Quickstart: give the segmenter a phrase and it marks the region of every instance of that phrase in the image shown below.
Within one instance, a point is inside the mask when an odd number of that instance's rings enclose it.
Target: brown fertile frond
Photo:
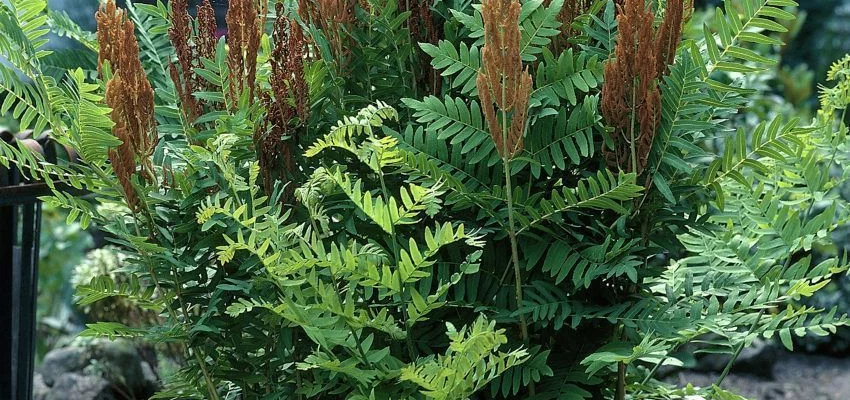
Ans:
[[[154,182],[153,170],[150,158],[154,152],[158,138],[155,127],[154,112],[154,93],[139,59],[139,48],[135,36],[134,25],[126,16],[125,12],[117,8],[113,0],[109,0],[106,4],[102,5],[95,15],[98,25],[97,35],[100,47],[99,62],[101,77],[103,64],[108,61],[114,73],[106,85],[105,102],[112,109],[111,118],[115,124],[112,132],[123,142],[118,148],[110,151],[109,157],[118,178],[124,188],[128,204],[133,207],[139,203],[131,184],[131,177],[136,171],[136,158],[140,162],[144,179]]]
[[[138,210],[139,204],[139,200],[135,190],[132,184],[132,177],[136,172],[136,166],[130,133],[125,125],[119,125],[116,120],[116,124],[113,130],[113,135],[123,142],[117,148],[109,149],[108,157],[114,172],[122,188],[123,193],[128,206],[131,210]],[[106,88],[105,99],[107,104],[120,104],[121,100],[122,83],[120,76],[116,76],[108,82]]]
[[[619,36],[613,60],[605,66],[605,80],[602,90],[602,113],[607,123],[616,129],[613,136],[614,148],[603,150],[610,165],[616,166],[623,171],[641,173],[645,168],[657,127],[660,121],[661,103],[660,91],[657,85],[659,79],[674,60],[676,49],[680,40],[684,8],[682,0],[670,0],[665,18],[657,31],[653,28],[654,14],[651,8],[647,8],[643,0],[626,0],[618,16]]]
[[[427,0],[410,0],[399,4],[399,13],[411,12],[407,19],[407,24],[410,36],[414,43],[428,43],[436,45],[440,38],[440,30],[436,29],[430,7],[431,2]],[[428,89],[431,93],[435,94],[439,92],[441,81],[441,76],[438,71],[431,67],[427,57],[421,55],[419,69],[425,73],[417,74],[417,82]],[[420,48],[419,53],[423,55],[426,54]]]
[[[501,156],[506,159],[512,159],[523,147],[523,138],[527,108],[533,81],[527,69],[523,70],[519,44],[520,40],[519,22],[520,4],[514,0],[484,0],[482,5],[485,33],[485,43],[482,53],[482,68],[476,81],[485,116],[491,136]],[[493,106],[494,102],[501,111],[502,117],[501,126]],[[505,126],[507,113],[513,111],[511,126]]]
[[[211,59],[215,58],[215,36],[216,24],[214,11],[209,1],[207,0],[198,5],[196,22],[197,28],[197,33],[193,35],[192,20],[189,14],[187,0],[173,0],[171,4],[171,19],[172,25],[169,29],[168,34],[177,56],[178,65],[169,62],[169,72],[176,89],[179,98],[188,118],[192,121],[201,114],[203,102],[194,97],[193,93],[203,89],[209,89],[209,85],[194,72],[195,68],[202,67],[201,57]]]
[[[256,72],[256,63],[262,29],[262,21],[255,0],[231,0],[229,4],[226,19],[228,31],[226,40],[229,48],[228,57],[228,65],[230,73],[230,95],[233,105],[237,103],[241,94],[247,88],[249,92],[249,98],[254,99]]]
[[[572,25],[576,18],[584,14],[588,9],[590,5],[588,0],[566,0],[563,5],[556,19],[561,23],[561,34],[553,40],[553,44],[556,55],[562,50],[570,47],[568,40],[577,33],[573,28]],[[551,2],[547,0],[546,5]]]
[[[343,66],[349,53],[347,46],[346,32],[350,31],[351,27],[354,22],[354,7],[357,0],[315,0],[310,15],[315,23],[320,27],[326,36],[330,44],[339,65]]]
[[[109,1],[101,5],[99,9],[95,14],[98,29],[96,33],[99,45],[98,64],[98,72],[102,74],[103,63],[106,61],[113,63],[119,58],[121,41],[120,36],[122,33],[121,26],[125,17],[123,10],[119,10],[113,1]],[[112,65],[113,70],[116,65]]]
[[[217,23],[214,9],[211,5],[209,0],[203,0],[197,7],[197,34],[195,39],[198,56],[208,59],[215,59],[215,49],[217,40],[216,35]]]
[[[190,42],[192,30],[188,8],[187,0],[171,0],[171,26],[168,31],[169,38],[175,50],[182,75],[182,80],[175,64],[169,63],[169,71],[181,102],[190,120],[194,120],[200,113],[199,105],[193,95],[198,82],[194,72],[193,65],[196,59],[194,50]]]
[[[657,72],[659,76],[665,73],[669,65],[674,63],[676,49],[681,39],[683,20],[685,13],[685,5],[683,0],[668,0],[663,22],[658,29],[657,36],[657,48],[658,54],[656,58],[657,66]]]
[[[307,122],[309,107],[309,96],[304,69],[304,62],[307,55],[306,42],[300,24],[285,17],[282,3],[276,3],[276,18],[273,31],[274,48],[270,59],[271,71],[269,78],[271,93],[263,97],[267,112],[262,124],[253,137],[258,154],[266,192],[271,192],[273,180],[281,180],[290,176],[294,170],[294,155],[297,143],[297,126],[293,126],[292,122],[297,115],[299,125],[304,126]],[[284,196],[284,200],[288,200],[294,187],[290,187]]]

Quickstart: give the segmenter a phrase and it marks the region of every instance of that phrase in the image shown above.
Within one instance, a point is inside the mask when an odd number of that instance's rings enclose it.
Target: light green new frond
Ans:
[[[398,120],[398,114],[395,109],[383,102],[379,101],[360,110],[356,116],[346,116],[331,128],[330,134],[332,135],[344,132],[348,135],[367,133],[371,136],[373,132],[373,128],[382,126],[385,120]]]
[[[525,350],[515,350],[507,353],[499,351],[500,347],[508,341],[503,329],[495,330],[495,322],[489,322],[482,317],[473,323],[471,327],[464,327],[458,332],[452,324],[447,323],[447,333],[451,341],[445,355],[432,356],[418,359],[416,363],[402,369],[400,379],[414,383],[422,388],[421,392],[426,398],[438,400],[463,400],[482,388],[492,380],[514,366],[527,361],[528,355]]]
[[[398,139],[390,136],[376,137],[372,135],[365,141],[355,141],[352,136],[360,125],[348,125],[347,128],[335,129],[330,133],[316,140],[304,153],[306,157],[314,157],[326,149],[337,148],[349,152],[362,162],[370,167],[376,173],[382,173],[382,168],[399,165],[403,160],[403,156],[397,148]]]
[[[46,0],[13,0],[7,4],[0,4],[0,49],[7,60],[30,79],[34,79],[38,73],[38,59],[48,54],[50,52],[42,49],[48,42],[47,34],[49,30],[46,26],[47,19],[46,8]]]
[[[835,83],[835,87],[827,87],[819,84],[819,95],[822,113],[829,118],[831,118],[835,110],[846,109],[850,101],[850,54],[832,64],[827,74],[827,80]]]
[[[374,196],[368,191],[363,189],[361,180],[353,181],[349,176],[338,169],[328,174],[328,178],[333,181],[352,202],[358,208],[373,222],[390,235],[394,232],[394,226],[417,223],[421,213],[426,211],[433,212],[439,207],[439,187],[428,189],[412,186],[402,192],[402,204],[398,203],[395,197],[390,196],[386,203],[382,196]]]
[[[846,80],[850,79],[850,53],[840,59],[835,61],[830,67],[827,73],[827,80],[831,81]]]
[[[121,144],[120,140],[113,136],[111,131],[114,124],[110,117],[110,109],[103,105],[103,96],[98,93],[99,85],[87,83],[82,70],[78,69],[69,74],[73,82],[69,86],[69,96],[75,99],[74,103],[68,108],[69,118],[72,122],[68,133],[70,141],[75,144],[74,148],[78,150],[82,160],[91,165],[101,167],[107,162],[109,150]]]

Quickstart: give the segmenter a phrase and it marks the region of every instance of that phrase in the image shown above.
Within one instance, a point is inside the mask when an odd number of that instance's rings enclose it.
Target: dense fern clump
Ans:
[[[103,275],[77,287],[82,306],[117,297],[146,311],[156,323],[116,320],[91,322],[82,335],[142,339],[179,354],[180,373],[167,377],[157,398],[432,399],[739,398],[721,389],[723,380],[742,349],[758,338],[774,338],[792,350],[795,336],[827,335],[849,322],[846,316],[802,302],[850,267],[841,253],[813,254],[832,248],[833,232],[848,221],[850,210],[838,191],[850,159],[844,114],[850,99],[850,60],[839,60],[828,73],[833,86],[821,88],[821,108],[811,121],[775,116],[760,120],[736,118],[760,93],[746,77],[774,65],[763,49],[777,46],[796,5],[791,0],[729,0],[701,27],[689,1],[486,0],[478,2],[368,0],[230,1],[228,35],[217,39],[208,1],[191,18],[183,1],[117,8],[111,0],[99,11],[96,36],[46,8],[45,0],[13,0],[0,6],[1,110],[19,120],[22,127],[47,132],[79,155],[80,163],[47,163],[23,146],[0,142],[0,165],[14,167],[56,189],[45,201],[70,210],[70,218],[103,230],[129,266],[120,282]],[[694,351],[730,354],[729,364],[714,386],[675,388],[655,379],[658,368],[691,362]],[[79,68],[68,69],[44,48],[49,30],[82,42]],[[90,197],[72,197],[60,183],[92,193]]]

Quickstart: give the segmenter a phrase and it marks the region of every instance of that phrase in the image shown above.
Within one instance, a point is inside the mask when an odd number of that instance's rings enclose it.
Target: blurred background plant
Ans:
[[[48,350],[55,347],[61,339],[82,329],[73,302],[74,286],[72,278],[76,269],[88,262],[85,261],[86,252],[93,247],[94,242],[90,233],[82,229],[79,223],[66,224],[67,212],[50,206],[44,206],[42,213],[42,224],[39,260],[39,274],[37,308],[37,319],[38,323],[37,360],[41,359]]]

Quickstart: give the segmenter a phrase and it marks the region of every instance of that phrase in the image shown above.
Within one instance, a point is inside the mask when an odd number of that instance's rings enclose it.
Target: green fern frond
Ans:
[[[48,10],[47,14],[48,16],[47,23],[53,33],[75,40],[80,43],[86,48],[93,52],[97,52],[99,47],[95,35],[91,32],[85,31],[75,22],[71,19],[65,11],[60,11]]]
[[[560,54],[557,58],[545,47],[541,52],[543,57],[537,68],[534,81],[535,87],[530,96],[530,105],[532,109],[539,107],[545,108],[552,107],[556,109],[561,106],[561,100],[567,100],[572,107],[579,103],[579,94],[587,93],[600,85],[603,79],[603,73],[602,62],[595,56],[588,56],[586,52],[580,52],[576,55],[571,48]]]
[[[597,113],[599,99],[598,95],[585,98],[577,107],[569,111],[565,108],[561,108],[557,114],[538,119],[536,123],[530,126],[525,141],[525,150],[521,156],[511,162],[513,171],[524,169],[528,164],[534,177],[539,178],[543,172],[551,177],[557,171],[563,171],[574,165],[578,165],[583,159],[593,156],[596,148],[594,130],[600,129],[601,123],[601,116]]]
[[[452,42],[445,40],[441,40],[435,45],[428,43],[421,43],[420,46],[424,52],[428,54],[431,58],[431,66],[437,70],[442,70],[441,76],[446,77],[450,77],[450,82],[449,87],[453,89],[459,88],[461,94],[473,96],[477,96],[476,78],[481,65],[481,56],[479,47],[474,45],[470,46],[462,42],[458,44],[458,49]]]
[[[521,227],[517,232],[521,233],[527,231],[546,221],[559,217],[561,213],[570,210],[610,210],[622,214],[627,214],[628,210],[620,203],[640,196],[644,188],[635,183],[636,174],[621,174],[616,178],[610,171],[604,170],[593,176],[580,180],[575,188],[563,188],[559,190],[553,190],[550,199],[541,199],[530,204],[526,203],[518,203],[517,205],[522,211],[516,218]]]
[[[473,100],[468,104],[459,98],[452,98],[447,96],[441,101],[438,97],[430,96],[421,101],[410,99],[403,99],[404,103],[415,112],[413,116],[417,122],[424,125],[426,133],[435,135],[437,139],[453,145],[452,151],[458,151],[468,164],[474,164],[483,163],[489,166],[496,165],[501,159],[489,134],[484,127],[484,118],[478,103]]]

